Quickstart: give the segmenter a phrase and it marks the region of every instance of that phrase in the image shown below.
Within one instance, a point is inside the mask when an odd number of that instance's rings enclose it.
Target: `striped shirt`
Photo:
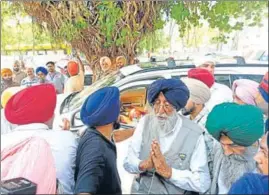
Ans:
[[[25,86],[29,87],[39,83],[39,79],[36,77],[35,77],[32,79],[28,77],[27,77],[23,79],[21,83],[21,86]]]

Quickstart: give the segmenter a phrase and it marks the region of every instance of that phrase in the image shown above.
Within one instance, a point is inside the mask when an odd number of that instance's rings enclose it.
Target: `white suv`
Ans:
[[[142,69],[135,65],[123,68],[117,73],[109,75],[87,87],[80,92],[69,94],[71,95],[64,95],[58,102],[56,113],[55,124],[58,127],[63,117],[68,118],[71,122],[71,131],[77,132],[76,131],[83,127],[83,125],[80,119],[80,110],[83,103],[90,94],[103,87],[108,86],[116,86],[120,89],[121,95],[121,101],[123,110],[122,112],[128,111],[132,108],[139,108],[140,110],[144,108],[146,103],[146,88],[154,81],[161,78],[172,78],[179,79],[186,76],[189,69],[194,67],[193,65],[187,66],[170,68],[166,67],[161,67]],[[265,73],[268,71],[268,64],[251,65],[247,64],[246,65],[224,64],[217,64],[215,70],[215,76],[216,82],[224,84],[231,87],[234,80],[239,79],[249,79],[260,82]]]

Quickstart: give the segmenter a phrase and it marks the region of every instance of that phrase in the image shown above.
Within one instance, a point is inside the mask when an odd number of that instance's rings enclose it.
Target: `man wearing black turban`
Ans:
[[[89,96],[84,103],[81,109],[80,115],[82,121],[88,128],[80,140],[77,152],[75,179],[76,183],[75,188],[75,194],[121,194],[121,183],[117,168],[116,158],[117,160],[116,152],[116,148],[111,135],[116,126],[120,111],[120,96],[118,88],[114,87],[106,87],[97,91]]]
[[[143,194],[149,193],[154,194],[184,194],[193,191],[203,193],[210,187],[210,176],[208,168],[206,150],[203,134],[203,130],[199,126],[188,119],[177,114],[178,111],[184,108],[189,98],[189,91],[187,87],[181,80],[171,79],[160,79],[150,85],[147,92],[147,98],[152,109],[149,114],[142,118],[139,122],[132,138],[127,157],[124,159],[124,168],[131,173],[140,175],[134,181],[132,187],[132,194],[140,193]]]

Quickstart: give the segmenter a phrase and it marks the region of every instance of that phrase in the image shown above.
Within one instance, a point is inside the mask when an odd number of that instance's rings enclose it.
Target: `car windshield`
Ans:
[[[113,84],[123,76],[121,73],[122,72],[113,72],[115,73],[111,73],[99,80],[95,82],[90,86],[86,88],[82,91],[76,94],[70,101],[68,110],[74,110],[80,107],[88,96],[96,91],[101,88],[113,85]]]

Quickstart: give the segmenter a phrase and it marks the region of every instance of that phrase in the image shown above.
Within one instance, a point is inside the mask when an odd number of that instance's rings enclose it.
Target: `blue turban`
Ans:
[[[38,67],[36,70],[36,74],[38,74],[38,72],[42,72],[45,76],[46,75],[48,74],[48,70],[44,67]]]
[[[81,109],[80,116],[83,123],[88,126],[91,127],[101,126],[116,122],[120,113],[120,93],[118,88],[116,87],[106,87],[101,89],[100,89],[89,96],[85,101]]]
[[[264,175],[252,173],[246,173],[237,181],[233,184],[228,194],[268,194],[268,175]]]
[[[177,111],[185,107],[189,98],[189,91],[187,87],[181,80],[177,79],[160,79],[153,82],[148,88],[147,95],[148,103],[153,104],[155,100],[161,92],[162,92],[169,103],[175,107]]]

